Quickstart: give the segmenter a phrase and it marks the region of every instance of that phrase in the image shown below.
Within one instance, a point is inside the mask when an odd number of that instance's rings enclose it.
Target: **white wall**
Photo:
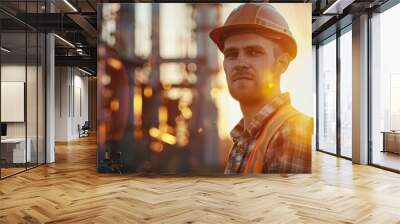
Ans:
[[[37,101],[36,103],[36,80],[34,80],[30,77],[31,73],[36,75],[36,67],[32,66],[28,66],[27,69],[29,82],[28,83],[30,87],[33,85],[35,88],[31,88],[27,88],[27,106],[30,107],[27,114],[27,119],[29,123],[28,125],[28,129],[31,127],[36,131],[36,121],[37,117],[36,113],[31,113],[32,111],[36,111]],[[25,76],[26,74],[25,65],[12,64],[8,65],[1,65],[1,81],[9,82],[13,82],[17,81],[26,83]],[[25,137],[25,122],[7,122],[7,137]],[[1,108],[1,110],[7,110],[7,108]],[[28,137],[31,132],[28,130]],[[30,123],[34,121],[34,124]]]
[[[69,76],[69,69],[66,67],[56,67],[55,70],[55,141],[68,141],[68,124],[69,110],[68,112],[69,104],[69,98],[68,94],[69,82],[70,77]]]
[[[18,81],[25,82],[25,64],[24,66],[20,65],[2,65],[1,68],[1,81]],[[25,123],[23,122],[15,122],[10,123],[7,123],[7,137],[25,137]],[[1,108],[1,110],[5,110],[7,108]]]
[[[56,128],[55,137],[55,141],[70,141],[79,137],[78,128],[78,124],[83,125],[88,119],[88,78],[81,72],[75,68],[67,67],[56,67],[56,80],[55,87],[56,85],[55,98],[55,124]]]
[[[88,77],[84,77],[79,75],[75,75],[74,79],[75,91],[75,117],[73,125],[74,129],[73,130],[73,135],[78,136],[77,126],[78,124],[83,125],[85,121],[88,121]],[[81,104],[79,105],[78,99],[79,94],[80,94],[80,98]],[[78,110],[81,109],[81,112]],[[78,93],[79,89],[80,93]],[[83,108],[78,108],[81,107]]]

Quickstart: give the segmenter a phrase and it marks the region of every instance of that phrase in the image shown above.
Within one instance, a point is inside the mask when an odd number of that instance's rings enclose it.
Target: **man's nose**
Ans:
[[[237,70],[245,70],[249,69],[250,65],[249,64],[248,58],[242,56],[238,56],[234,67],[236,71]]]
[[[237,66],[244,67],[249,67],[250,62],[248,57],[245,54],[241,53],[242,54],[238,54],[236,62]]]

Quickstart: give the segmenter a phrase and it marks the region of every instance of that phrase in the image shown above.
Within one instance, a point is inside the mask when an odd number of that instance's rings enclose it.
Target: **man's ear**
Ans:
[[[290,59],[289,54],[285,52],[285,53],[280,54],[280,55],[276,60],[276,72],[279,74],[281,74],[285,72],[288,67],[289,63],[290,63]]]

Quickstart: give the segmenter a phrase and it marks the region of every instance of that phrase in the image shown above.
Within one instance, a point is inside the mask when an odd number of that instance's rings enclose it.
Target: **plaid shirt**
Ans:
[[[269,156],[264,156],[263,160],[263,173],[311,173],[311,146],[313,130],[313,120],[305,115],[298,112],[296,115],[288,118],[273,136],[266,149],[262,149]],[[225,174],[234,174],[243,172],[243,168],[248,160],[251,150],[253,150],[256,141],[266,141],[258,136],[263,130],[266,123],[270,121],[274,113],[284,106],[290,105],[290,97],[288,93],[284,93],[274,99],[263,107],[254,117],[245,131],[243,119],[237,124],[231,132],[231,136],[234,143],[229,155],[225,170]]]

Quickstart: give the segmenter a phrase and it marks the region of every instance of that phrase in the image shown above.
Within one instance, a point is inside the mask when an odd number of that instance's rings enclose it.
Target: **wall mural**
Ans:
[[[311,156],[314,128],[313,117],[314,111],[311,42],[311,3],[284,4],[250,3],[243,4],[137,3],[105,3],[98,5],[98,24],[100,32],[98,47],[98,82],[97,86],[98,126],[98,172],[111,172],[174,175],[205,175],[279,173],[311,173]],[[294,16],[301,14],[302,18]]]

